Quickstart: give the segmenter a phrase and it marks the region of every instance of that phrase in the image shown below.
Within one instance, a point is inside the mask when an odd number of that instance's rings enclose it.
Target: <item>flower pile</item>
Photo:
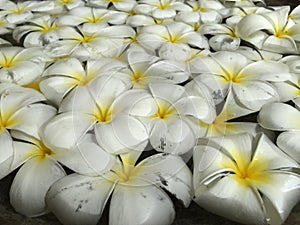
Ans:
[[[170,196],[175,196],[187,208],[192,200],[208,211],[241,223],[263,225],[282,225],[300,198],[300,5],[292,10],[290,6],[270,7],[262,0],[69,0],[20,1],[0,0],[0,179],[18,169],[10,189],[10,204],[19,213],[33,218],[52,211],[63,225],[97,225],[105,207],[109,207],[109,225],[139,225],[143,224],[164,225],[172,224],[175,217],[175,209]]]

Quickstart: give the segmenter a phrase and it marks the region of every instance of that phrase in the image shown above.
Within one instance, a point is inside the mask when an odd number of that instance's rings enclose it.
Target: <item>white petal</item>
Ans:
[[[241,84],[237,83],[238,84],[233,84],[232,89],[233,89],[234,97],[238,100],[240,104],[251,110],[257,111],[260,110],[263,105],[269,102],[271,102],[277,100],[278,96],[276,91],[269,83],[261,81],[243,81]]]
[[[299,120],[300,113],[298,110],[291,106],[287,104],[281,103],[269,103],[271,104],[264,105],[260,111],[258,116],[258,120],[261,126],[268,129],[283,131],[282,130],[296,129],[296,130],[300,129],[300,125]]]
[[[169,197],[165,192],[153,185],[140,187],[117,185],[112,196],[110,208],[109,223],[115,225],[139,225],[144,224],[167,225],[173,222],[175,215],[175,211],[172,202]]]
[[[177,85],[166,83],[150,83],[149,86],[151,92],[154,98],[161,100],[163,100],[171,104],[178,100],[183,96],[185,92],[184,87]]]
[[[195,191],[195,202],[205,209],[211,212],[222,216],[234,221],[247,224],[264,224],[265,219],[264,214],[262,207],[262,202],[258,192],[246,185],[242,185],[236,181],[233,177],[229,175],[221,179],[215,183],[210,185],[203,185],[198,187]]]
[[[40,135],[45,144],[51,149],[60,150],[58,149],[68,150],[74,147],[87,132],[92,128],[93,124],[93,119],[90,115],[71,112],[69,113],[63,113],[58,115],[48,122],[42,130],[41,129]]]
[[[85,175],[93,176],[102,174],[110,170],[114,163],[114,159],[111,155],[106,152],[97,144],[94,136],[90,134],[86,134],[82,139],[76,146],[72,151],[65,151],[64,153],[54,156],[57,160],[77,173]]]
[[[34,216],[38,216],[47,212],[45,201],[45,196],[47,191],[52,184],[59,179],[66,175],[63,169],[57,162],[49,158],[41,159],[37,157],[26,162],[20,169],[15,177],[10,190],[10,202],[11,204],[17,212],[30,217]]]
[[[300,135],[300,131],[288,131],[280,134],[277,139],[277,145],[285,152],[299,163],[300,163],[300,145],[299,141]]]
[[[102,212],[109,197],[113,189],[114,184],[105,179],[98,177],[92,177],[84,176],[76,174],[71,175],[67,176],[55,183],[49,190],[46,196],[46,202],[49,208],[62,223],[66,225],[96,225],[101,216]]]
[[[184,162],[179,156],[160,154],[155,155],[147,158],[137,165],[135,168],[137,171],[141,171],[141,173],[137,173],[137,176],[141,179],[145,180],[149,180],[151,183],[156,184],[172,193],[175,197],[183,201],[185,207],[188,207],[191,201],[192,193],[192,176],[191,172]]]
[[[272,182],[266,184],[262,184],[258,186],[259,191],[264,195],[264,202],[266,202],[265,206],[267,214],[266,217],[270,217],[270,224],[282,224],[282,222],[286,220],[292,209],[299,201],[300,197],[300,177],[294,174],[277,173],[271,173],[272,178]],[[268,198],[268,200],[265,199]]]
[[[95,128],[95,132],[97,140],[100,146],[108,152],[114,154],[126,150],[131,149],[139,151],[143,151],[146,146],[148,142],[148,134],[143,124],[138,120],[131,116],[126,115],[122,114],[124,115],[119,115],[114,118],[112,122],[106,123],[100,123],[96,124]]]

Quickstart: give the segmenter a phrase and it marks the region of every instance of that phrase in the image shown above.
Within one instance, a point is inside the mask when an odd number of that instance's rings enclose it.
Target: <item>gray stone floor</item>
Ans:
[[[13,210],[9,204],[8,194],[10,185],[14,175],[10,175],[0,181],[0,225],[62,225],[57,220],[52,214],[45,215],[38,218],[27,218],[18,214]],[[176,218],[173,225],[232,225],[239,225],[238,224],[212,214],[202,209],[193,202],[187,210],[174,199],[176,210]],[[300,225],[300,203],[299,202],[283,225]],[[268,5],[290,5],[294,7],[300,4],[300,0],[266,0]],[[101,220],[98,225],[104,225],[108,224],[108,210],[106,209],[103,215]]]

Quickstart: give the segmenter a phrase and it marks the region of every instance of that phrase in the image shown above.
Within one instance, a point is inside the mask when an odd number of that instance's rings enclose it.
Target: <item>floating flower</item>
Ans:
[[[299,119],[300,113],[299,109],[287,104],[278,102],[276,103],[272,103],[264,105],[259,113],[258,117],[258,121],[260,125],[267,129],[279,131],[285,131],[278,135],[277,141],[277,145],[284,151],[291,156],[300,163],[300,146],[299,142],[300,134],[300,124]]]
[[[298,174],[292,172],[292,168],[299,168],[298,164],[279,149],[264,135],[258,135],[255,139],[248,134],[239,134],[232,136],[227,136],[200,140],[199,144],[194,151],[194,178],[195,202],[207,210],[235,221],[246,224],[267,224],[274,225],[283,223],[292,209],[300,199],[300,178]]]
[[[72,174],[58,181],[52,186],[47,194],[46,200],[47,204],[53,212],[64,225],[79,224],[96,225],[110,196],[111,195],[109,220],[109,224],[118,225],[158,224],[167,225],[173,222],[175,215],[174,207],[170,198],[163,190],[167,190],[183,201],[185,207],[189,206],[191,199],[191,183],[192,177],[189,169],[180,157],[164,154],[159,154],[151,156],[136,164],[136,162],[140,154],[133,151],[120,155],[118,160],[110,172],[101,176],[90,177],[77,174]]]

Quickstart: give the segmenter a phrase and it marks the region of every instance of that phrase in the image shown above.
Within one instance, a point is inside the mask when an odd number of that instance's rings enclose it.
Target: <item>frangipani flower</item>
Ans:
[[[118,153],[132,148],[143,151],[148,142],[148,134],[146,128],[136,117],[141,116],[151,116],[157,108],[153,109],[154,101],[149,93],[145,90],[129,90],[131,86],[116,78],[109,76],[100,76],[92,81],[89,85],[78,87],[76,91],[70,93],[62,102],[59,109],[62,113],[49,122],[45,128],[46,136],[50,135],[54,135],[49,145],[59,148],[63,148],[67,149],[71,147],[75,141],[88,132],[94,131],[96,135],[97,141],[102,148],[111,153]]]
[[[52,107],[41,103],[40,102],[45,100],[45,97],[40,93],[34,90],[20,87],[16,85],[10,84],[0,84],[0,140],[1,144],[0,165],[1,170],[0,175],[0,179],[7,175],[12,170],[11,166],[12,160],[14,156],[14,151],[12,142],[11,131],[16,130],[25,133],[34,137],[38,137],[38,131],[41,125],[49,119],[52,115]]]
[[[54,17],[47,15],[43,15],[45,16],[40,16],[36,18],[34,18],[28,21],[28,24],[22,25],[17,27],[13,32],[13,37],[16,41],[20,42],[21,38],[25,37],[23,43],[24,47],[33,47],[44,46],[59,39],[58,30],[60,29],[64,29],[64,27],[59,24],[56,17]]]
[[[105,8],[107,9],[110,5],[111,3],[114,7],[114,8],[120,11],[127,12],[131,11],[137,3],[135,0],[98,0],[87,0],[87,5],[90,6],[97,8]]]
[[[260,14],[250,14],[245,17],[238,23],[237,27],[237,31],[240,37],[244,40],[249,42],[258,48],[266,50],[285,54],[288,53],[299,53],[300,29],[300,24],[296,23],[288,18],[290,7],[286,6],[287,7],[281,7],[273,11]]]
[[[36,1],[14,2],[7,0],[8,1],[3,1],[3,3],[1,3],[0,8],[2,12],[6,14],[6,18],[9,23],[15,24],[19,24],[23,22],[25,22],[29,19],[33,18],[34,15],[33,12],[46,12],[53,9],[54,5],[53,2],[49,1],[41,1],[43,2],[37,1]]]
[[[283,223],[293,208],[300,199],[300,175],[292,172],[293,168],[299,169],[298,163],[285,154],[278,148],[264,135],[259,135],[255,138],[246,133],[237,135],[206,139],[201,141],[194,151],[194,180],[195,202],[207,210],[230,219],[241,223],[263,225],[261,224],[279,225]]]
[[[273,84],[276,88],[282,102],[285,102],[291,100],[297,103],[297,101],[299,106],[300,102],[300,56],[296,55],[290,55],[279,60],[289,66],[291,77],[290,79],[284,82],[274,82]]]
[[[210,99],[207,99],[207,96],[199,94],[195,95],[186,92],[185,88],[181,86],[169,83],[150,83],[149,88],[152,95],[155,100],[155,106],[152,107],[157,109],[149,118],[141,118],[148,128],[150,137],[150,143],[155,150],[180,155],[187,153],[195,146],[197,138],[191,125],[188,118],[193,117],[205,122],[210,123],[214,118],[213,114],[211,113],[213,110]]]
[[[10,83],[14,83],[20,85],[26,85],[31,83],[41,75],[44,70],[45,63],[44,62],[42,53],[41,49],[37,48],[29,48],[25,49],[21,47],[17,47],[11,46],[13,47],[4,47],[0,49],[0,82]]]
[[[47,45],[46,50],[47,54],[54,57],[59,57],[71,55],[80,59],[84,60],[94,58],[98,58],[99,56],[107,54],[109,52],[119,48],[123,49],[123,45],[125,44],[125,38],[129,38],[135,36],[135,31],[131,27],[124,25],[118,25],[114,26],[107,26],[100,29],[89,30],[87,31],[78,27],[76,29],[72,27],[65,27],[65,29],[60,30],[59,33],[60,40]]]
[[[127,58],[128,64],[128,68],[125,68],[118,71],[117,76],[128,81],[132,83],[133,88],[143,88],[147,89],[149,83],[154,82],[162,82],[181,83],[189,79],[189,73],[185,71],[185,68],[181,65],[172,61],[166,60],[162,60],[161,58],[145,53],[146,52],[130,51],[128,50]]]
[[[96,60],[90,60],[84,63],[84,66],[78,59],[74,58],[66,58],[68,59],[63,59],[55,63],[49,67],[47,69],[43,74],[42,80],[39,85],[41,90],[47,99],[59,106],[64,97],[70,93],[76,91],[76,87],[88,85],[90,81],[97,77],[107,75],[112,75],[118,70],[125,67],[124,63],[113,59],[104,58]]]
[[[197,58],[197,63],[194,62],[195,67],[191,68],[191,73],[199,73],[199,78],[210,90],[217,104],[224,100],[224,98],[230,91],[231,93],[241,107],[251,110],[254,112],[259,110],[265,103],[277,100],[278,95],[275,89],[268,81],[272,81],[281,82],[289,79],[290,76],[288,67],[284,64],[279,62],[262,60],[260,61],[254,62],[242,55],[238,53],[223,51],[213,53],[207,57]]]
[[[283,103],[275,102],[277,103],[272,103],[264,105],[258,115],[258,121],[260,125],[267,129],[279,131],[285,131],[280,133],[277,139],[277,145],[284,151],[291,156],[300,163],[300,145],[299,141],[300,135],[300,113],[299,108]]]
[[[155,18],[156,19],[165,19],[174,18],[177,12],[187,11],[191,11],[191,9],[192,8],[180,1],[174,0],[141,0],[137,6],[136,5],[134,9],[137,13],[151,16]]]
[[[209,24],[204,24],[200,27],[199,31],[201,34],[212,35],[214,36],[209,39],[209,44],[212,48],[212,49],[216,51],[225,50],[236,50],[240,45],[240,39],[237,35],[235,30],[235,26],[230,26],[227,24],[216,24],[213,23]]]
[[[14,142],[14,160],[12,168],[15,168],[22,164],[13,181],[10,191],[10,202],[16,211],[24,215],[32,217],[47,213],[48,211],[45,202],[45,197],[46,193],[52,184],[59,179],[65,176],[66,174],[63,168],[58,162],[59,162],[78,173],[89,175],[98,175],[110,170],[114,162],[114,157],[107,153],[97,145],[95,138],[90,134],[84,136],[79,140],[77,140],[73,147],[69,149],[50,148],[52,147],[47,145],[46,139],[51,139],[53,136],[44,136],[42,131],[41,134],[41,138],[37,138],[18,132],[14,132],[13,136],[17,138],[19,142]],[[54,116],[56,110],[52,110]]]
[[[174,22],[169,24],[163,25],[157,25],[147,26],[140,29],[139,30],[137,38],[138,43],[150,51],[158,51],[159,56],[163,58],[180,61],[185,61],[191,57],[191,47],[205,49],[209,47],[207,40],[205,37],[194,31],[193,27],[181,22]]]
[[[124,24],[128,15],[126,13],[112,10],[98,8],[84,7],[76,7],[68,12],[68,14],[60,16],[59,21],[62,24],[69,26],[77,26],[83,24],[84,27],[85,25],[85,29],[93,29],[97,28],[101,29],[101,27],[106,26],[109,24]],[[87,28],[87,27],[91,27],[92,28]]]
[[[64,225],[77,225],[81,224],[90,225],[96,225],[110,196],[111,196],[109,211],[109,225],[136,225],[145,224],[168,225],[173,222],[175,215],[174,207],[169,197],[163,189],[167,190],[183,201],[185,207],[189,206],[191,199],[191,183],[192,179],[191,172],[180,157],[166,154],[158,154],[149,157],[137,164],[137,160],[140,154],[133,151],[120,155],[115,165],[110,172],[99,176],[92,177],[75,174],[68,175],[57,182],[52,186],[47,194],[46,199],[47,204],[52,211]]]

